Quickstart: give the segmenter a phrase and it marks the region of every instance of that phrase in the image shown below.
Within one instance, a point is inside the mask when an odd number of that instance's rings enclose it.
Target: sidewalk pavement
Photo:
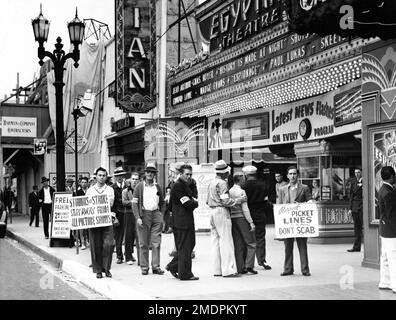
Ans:
[[[284,250],[283,242],[274,239],[274,229],[272,225],[267,226],[267,262],[272,266],[272,270],[264,270],[261,266],[256,266],[259,275],[245,275],[239,278],[213,277],[210,233],[197,233],[195,251],[196,257],[193,261],[193,273],[201,279],[197,281],[181,281],[174,278],[167,272],[161,276],[150,273],[146,276],[141,275],[140,269],[137,265],[117,264],[114,253],[111,272],[114,278],[97,279],[89,266],[91,262],[89,249],[80,251],[76,255],[76,248],[60,247],[49,247],[49,240],[45,240],[41,221],[39,228],[29,226],[29,218],[24,215],[14,215],[12,224],[8,224],[7,230],[8,236],[24,244],[60,269],[88,287],[110,299],[145,300],[159,299],[174,300],[258,300],[262,299],[301,300],[396,300],[396,294],[386,290],[378,290],[379,270],[362,267],[363,252],[349,253],[350,244],[308,244],[309,261],[312,277],[301,276],[298,250],[295,244],[294,257],[295,274],[291,276],[280,277],[283,268]],[[161,266],[163,270],[171,258],[168,254],[173,250],[173,234],[162,234]],[[134,255],[136,259],[136,249]]]

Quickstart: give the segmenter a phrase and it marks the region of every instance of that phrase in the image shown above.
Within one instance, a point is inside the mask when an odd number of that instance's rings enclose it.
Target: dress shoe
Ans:
[[[127,265],[133,265],[133,261],[131,260],[127,260],[126,264],[127,262]]]
[[[231,275],[222,276],[225,278],[234,278],[242,276],[241,275],[237,273],[233,273],[235,274],[229,274]]]
[[[262,265],[263,266],[265,270],[271,270],[272,269],[271,266],[270,266],[265,262],[263,262]]]
[[[160,269],[155,269],[154,271],[153,269],[153,274],[162,275],[164,274],[164,271]]]
[[[223,275],[221,274],[214,274],[214,277],[221,277]]]
[[[148,270],[142,270],[142,275],[148,275]]]
[[[177,272],[173,270],[170,270],[169,266],[167,265],[165,268],[166,270],[170,272],[172,276],[178,279],[179,277]]]
[[[354,248],[346,250],[349,252],[360,252],[360,249]]]
[[[378,287],[379,290],[393,290],[389,287]]]
[[[247,268],[246,271],[247,272],[251,274],[258,274],[258,272],[252,268]]]
[[[29,227],[33,226],[32,225],[31,221],[29,224]]]
[[[309,272],[303,272],[302,274],[305,276],[311,276],[311,273]]]
[[[247,269],[244,269],[238,273],[243,274],[247,274],[248,270],[247,272]]]
[[[96,276],[98,279],[103,278],[102,273],[97,273]]]
[[[112,273],[111,275],[110,271],[105,271],[105,273],[106,277],[112,278],[110,277],[112,277]]]
[[[132,254],[131,260],[132,262],[136,262],[136,260]]]
[[[294,275],[293,274],[293,272],[283,272],[279,275],[284,276]]]
[[[116,263],[118,264],[122,264],[123,262],[123,260],[121,259],[117,259]]]
[[[180,279],[183,280],[199,280],[199,277],[193,276],[187,279]]]

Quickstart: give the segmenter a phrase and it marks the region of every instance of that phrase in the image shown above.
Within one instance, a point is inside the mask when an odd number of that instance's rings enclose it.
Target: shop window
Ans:
[[[314,180],[318,181],[320,192],[320,200],[325,201],[349,201],[350,182],[353,175],[354,167],[360,166],[361,158],[357,156],[342,157],[328,155],[330,156],[317,156],[298,158],[297,161],[300,173],[300,178],[302,183],[308,185],[312,189]]]

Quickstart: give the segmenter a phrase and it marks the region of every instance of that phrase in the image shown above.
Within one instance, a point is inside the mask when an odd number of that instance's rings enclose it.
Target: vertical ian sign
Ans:
[[[117,106],[127,113],[145,113],[155,107],[156,70],[155,66],[156,56],[156,52],[154,43],[156,31],[155,27],[156,23],[155,18],[155,0],[116,0],[116,18],[116,93]]]

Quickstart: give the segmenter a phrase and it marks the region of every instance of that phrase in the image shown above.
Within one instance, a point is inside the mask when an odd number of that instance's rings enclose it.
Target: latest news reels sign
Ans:
[[[294,203],[292,204],[278,204],[274,205],[275,234],[277,239],[304,237],[319,237],[319,223],[318,217],[319,211],[317,205],[314,203]]]

